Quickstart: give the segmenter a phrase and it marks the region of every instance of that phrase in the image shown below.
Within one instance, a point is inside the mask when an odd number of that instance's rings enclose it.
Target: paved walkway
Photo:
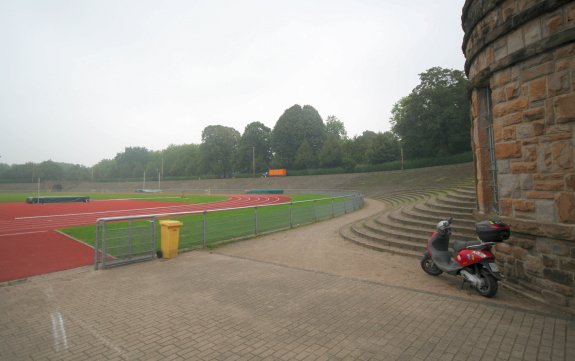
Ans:
[[[100,271],[84,268],[37,277],[15,284],[3,284],[0,288],[0,360],[11,360],[344,360],[569,360],[575,353],[575,323],[572,319],[503,292],[497,300],[487,300],[468,290],[461,290],[449,280],[431,277],[430,282],[408,282],[410,278],[418,279],[423,272],[416,271],[412,277],[385,279],[385,274],[402,272],[402,264],[409,264],[409,259],[365,252],[332,236],[334,248],[328,248],[324,238],[313,234],[319,229],[336,228],[364,214],[359,213],[307,227],[243,242],[217,249],[217,253],[191,252],[172,260],[160,260]],[[363,266],[335,264],[348,245],[353,251],[348,263],[367,258],[366,265],[378,265],[387,271],[362,272]],[[273,245],[290,241],[307,242],[308,248],[287,247],[275,253],[297,252],[301,256],[298,264],[296,254],[264,260]],[[394,268],[378,262],[386,259],[398,266]],[[306,253],[315,253],[317,268]],[[372,203],[363,213],[376,210]]]

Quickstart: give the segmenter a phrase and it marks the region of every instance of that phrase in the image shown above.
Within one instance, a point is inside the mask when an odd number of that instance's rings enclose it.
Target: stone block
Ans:
[[[512,163],[511,166],[512,173],[516,174],[529,173],[533,173],[537,172],[537,163],[535,162],[515,162],[517,163]]]
[[[560,270],[552,268],[544,268],[543,271],[543,276],[547,279],[564,285],[568,285],[569,286],[573,284],[573,273]]]
[[[575,222],[575,194],[572,192],[562,192],[557,195],[555,200],[556,204],[556,210],[559,222],[563,223],[574,224]]]
[[[510,160],[497,160],[497,166],[498,174],[507,174],[511,173]]]
[[[560,259],[559,262],[561,271],[562,270],[569,272],[575,273],[575,259],[571,258],[567,259]]]
[[[541,294],[545,301],[546,301],[551,304],[564,307],[568,306],[568,299],[564,296],[558,293],[544,289],[544,290],[541,291]]]
[[[509,126],[502,129],[502,133],[501,140],[504,141],[512,141],[516,139],[516,127],[514,126]]]
[[[521,123],[523,120],[523,116],[522,112],[518,112],[502,117],[501,117],[495,120],[495,124],[499,124],[504,127],[506,127],[512,125]]]
[[[511,254],[512,250],[512,248],[509,244],[505,243],[498,243],[495,247],[495,251],[498,252],[508,255]]]
[[[529,101],[529,97],[523,96],[507,101],[508,102],[498,104],[493,107],[493,115],[496,119],[504,116],[522,111],[528,108]]]
[[[511,100],[516,98],[520,96],[521,94],[520,86],[519,82],[515,81],[505,86],[505,92],[506,100]]]
[[[575,55],[575,44],[571,43],[567,45],[566,45],[555,50],[554,49],[554,54],[553,54],[556,59],[561,59],[567,57],[569,57]]]
[[[542,253],[540,254],[545,254],[563,257],[569,257],[571,249],[570,242],[562,241],[554,239],[543,237],[539,237],[536,241],[536,245],[535,245],[537,252]]]
[[[537,79],[530,81],[529,84],[529,99],[532,103],[534,101],[543,99],[547,97],[547,77],[542,77]]]
[[[557,257],[549,255],[542,255],[541,258],[543,266],[549,268],[556,268],[558,264]]]
[[[555,65],[553,61],[548,61],[548,62],[534,66],[522,69],[521,74],[522,80],[526,81],[542,77],[550,74],[555,71]]]
[[[542,36],[545,37],[558,33],[563,27],[563,13],[559,10],[546,16],[542,20]]]
[[[525,42],[525,45],[529,45],[541,40],[542,34],[540,20],[539,18],[531,21],[524,26],[523,25],[523,30]]]
[[[499,143],[495,145],[495,150],[496,158],[499,159],[520,158],[522,154],[521,153],[521,144],[518,142],[508,142],[506,143]]]
[[[525,200],[521,199],[518,199],[513,201],[513,206],[515,211],[531,212],[535,211],[535,203],[532,201]]]
[[[508,198],[502,198],[501,200],[500,198],[499,204],[501,215],[506,216],[511,216],[512,214],[512,199]]]
[[[557,215],[555,207],[555,200],[540,199],[534,201],[536,208],[536,217],[537,221],[541,222],[550,223],[555,223],[557,220]]]
[[[575,175],[574,173],[570,173],[565,176],[565,190],[570,191],[575,191]]]
[[[513,174],[500,174],[498,177],[498,183],[499,193],[501,198],[519,198],[521,193],[520,184],[520,179],[519,175]]]
[[[535,145],[523,145],[522,150],[522,159],[527,162],[533,162],[537,161],[537,146]]]
[[[563,190],[564,181],[560,180],[562,181],[544,180],[546,181],[539,180],[541,181],[534,180],[534,187],[533,185],[534,190],[541,191],[559,191]]]
[[[507,36],[507,50],[508,54],[511,54],[520,50],[524,48],[525,44],[524,45],[523,34],[520,28]]]
[[[552,157],[553,165],[555,169],[569,169],[573,168],[573,149],[572,142],[567,142],[557,142],[553,143],[551,147],[552,153]]]
[[[555,193],[553,192],[535,191],[531,191],[526,193],[527,198],[534,199],[555,199]]]
[[[548,82],[548,92],[550,97],[554,97],[563,94],[565,94],[571,91],[571,69],[566,71],[558,72],[550,75]]]
[[[533,186],[533,178],[531,174],[520,174],[520,184],[521,190],[527,191],[532,190]]]
[[[528,253],[526,250],[520,247],[512,247],[511,253],[516,259],[520,260],[524,260]]]
[[[555,118],[558,123],[565,123],[575,121],[575,93],[571,93],[571,94],[555,98],[554,105]]]
[[[510,82],[512,79],[511,69],[507,68],[505,69],[497,72],[491,77],[490,82],[490,87],[493,89],[500,87]]]
[[[523,117],[523,121],[530,121],[544,119],[545,117],[545,108],[546,107],[542,106],[541,107],[533,108],[528,109],[524,111],[522,115]]]
[[[525,255],[525,260],[523,261],[524,267],[526,272],[530,274],[537,275],[541,274],[541,273],[544,268],[541,258],[529,255],[527,255],[526,257]]]

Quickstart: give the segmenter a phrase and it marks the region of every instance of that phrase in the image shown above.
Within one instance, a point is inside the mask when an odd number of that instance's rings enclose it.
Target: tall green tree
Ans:
[[[366,156],[370,164],[379,164],[399,160],[400,154],[400,150],[398,138],[390,131],[382,133],[378,133],[374,139],[370,143],[366,152]]]
[[[326,136],[325,124],[316,109],[309,105],[302,107],[296,104],[285,111],[276,123],[272,132],[272,148],[277,165],[284,167],[293,167],[295,164],[295,159],[298,151],[303,142],[306,141],[314,154],[319,154]],[[306,164],[306,169],[314,166],[310,164]]]
[[[150,152],[144,147],[126,147],[123,153],[118,153],[114,159],[116,167],[114,173],[114,177],[119,178],[142,178],[147,167],[150,155]]]
[[[339,139],[337,135],[329,134],[326,141],[325,141],[319,156],[320,160],[320,166],[327,168],[338,167],[342,165],[343,161],[342,140]]]
[[[240,137],[240,133],[233,128],[219,125],[211,125],[203,129],[202,136],[202,143],[200,149],[202,156],[203,168],[206,173],[218,175],[224,178],[231,177],[233,173],[233,166]]]
[[[325,123],[327,136],[332,135],[336,137],[337,139],[344,140],[348,138],[344,123],[335,116],[330,114],[326,119]]]
[[[237,169],[245,173],[250,173],[253,171],[261,173],[268,169],[271,162],[272,155],[271,150],[271,129],[260,122],[252,122],[246,126],[239,143],[237,155]],[[255,162],[255,171],[253,168]]]
[[[420,83],[409,95],[399,100],[393,107],[391,120],[392,130],[400,139],[407,157],[420,157],[439,156],[455,154],[470,150],[470,125],[469,112],[470,106],[467,94],[468,81],[462,71],[457,70],[434,67],[419,75]]]
[[[163,173],[165,177],[176,176],[192,176],[201,175],[201,162],[200,145],[194,144],[172,145],[162,151],[161,158],[162,156],[160,167],[163,165]]]
[[[296,154],[294,165],[296,168],[303,169],[313,168],[317,167],[318,159],[317,155],[313,150],[310,144],[306,139],[301,144]]]

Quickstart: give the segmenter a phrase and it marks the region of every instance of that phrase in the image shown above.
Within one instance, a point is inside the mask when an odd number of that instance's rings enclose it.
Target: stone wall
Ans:
[[[492,124],[497,172],[498,210],[503,219],[512,226],[512,238],[496,248],[497,258],[509,280],[549,302],[575,310],[575,2],[562,0],[541,1],[531,0],[469,0],[465,3],[462,19],[465,35],[463,50],[466,56],[466,71],[473,87],[471,94],[474,144],[479,212],[483,217],[490,212],[494,203],[494,193],[492,189],[486,126]]]

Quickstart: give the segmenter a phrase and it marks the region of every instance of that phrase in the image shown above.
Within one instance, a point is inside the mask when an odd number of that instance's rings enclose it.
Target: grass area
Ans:
[[[191,203],[208,203],[226,200],[228,197],[224,196],[202,195],[175,193],[101,193],[79,192],[71,193],[60,192],[56,193],[40,193],[40,196],[89,196],[91,200],[131,199],[140,200],[168,202]],[[31,197],[35,197],[39,194],[31,192],[19,192],[15,193],[9,192],[0,192],[0,203],[13,202],[25,202],[26,198]]]
[[[257,226],[258,234],[280,229],[288,228],[292,225],[309,223],[322,219],[331,218],[336,208],[343,214],[345,198],[339,198],[332,200],[327,196],[317,194],[291,195],[293,204],[285,204],[254,207],[222,211],[206,212],[206,246],[210,247],[228,240],[253,236]],[[149,236],[151,232],[151,224],[149,220],[139,221],[108,223],[106,226],[107,252],[113,255],[121,255],[125,250],[126,238],[136,240],[130,246],[132,251],[137,252],[138,243],[143,247],[149,247]],[[203,246],[204,220],[202,212],[178,217],[170,217],[171,220],[177,220],[183,223],[180,233],[180,248],[184,250]],[[88,225],[61,229],[62,232],[93,246],[96,238],[96,225]],[[156,230],[157,250],[160,250],[161,228],[158,224]]]

